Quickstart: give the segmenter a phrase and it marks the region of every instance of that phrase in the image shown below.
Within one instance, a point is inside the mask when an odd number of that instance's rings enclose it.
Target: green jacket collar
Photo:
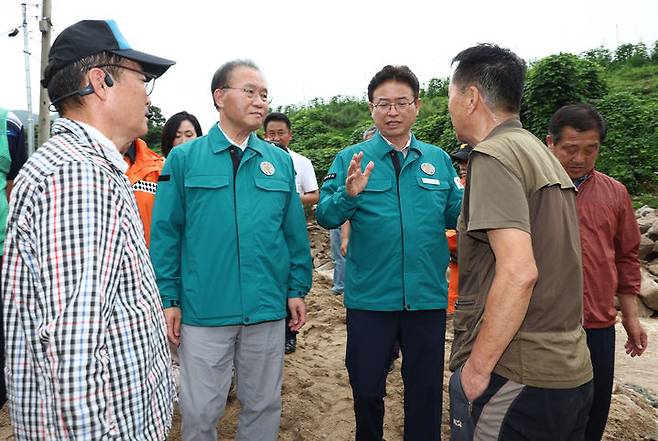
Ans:
[[[228,149],[232,145],[219,128],[217,124],[214,124],[208,134],[209,139],[211,143],[211,151],[216,154]],[[266,142],[258,138],[254,131],[249,136],[247,147],[245,150],[249,149],[253,150],[261,156],[263,156],[263,152],[267,145]]]
[[[382,136],[378,130],[371,140],[365,142],[371,142],[374,146],[374,151],[375,155],[381,158],[388,155],[392,149],[392,147]],[[416,139],[413,133],[411,133],[411,141],[409,147],[410,155],[414,158],[423,155],[423,150],[419,143]],[[419,154],[417,155],[413,155],[412,152],[415,151]]]

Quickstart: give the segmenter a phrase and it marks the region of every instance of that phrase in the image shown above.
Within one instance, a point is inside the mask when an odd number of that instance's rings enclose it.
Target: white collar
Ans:
[[[382,134],[382,138],[387,142],[387,144],[395,150],[403,153],[403,154],[405,158],[407,154],[410,146],[411,140],[411,132],[409,132],[409,136],[405,146],[401,149],[396,146],[385,137]]]
[[[247,136],[243,142],[239,144],[229,137],[223,130],[220,123],[218,121],[217,125],[220,131],[224,136],[231,144],[236,146],[238,147],[243,151],[246,149],[250,136]]]
[[[124,174],[128,169],[128,166],[114,143],[97,129],[91,125],[75,120],[74,121],[82,126],[85,130],[102,148],[107,158],[116,167]]]

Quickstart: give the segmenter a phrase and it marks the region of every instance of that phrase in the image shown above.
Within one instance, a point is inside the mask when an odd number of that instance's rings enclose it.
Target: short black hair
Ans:
[[[225,63],[219,67],[214,74],[211,83],[211,94],[213,98],[213,105],[217,108],[214,98],[214,91],[225,87],[229,87],[228,83],[229,77],[232,71],[239,67],[247,67],[255,70],[260,71],[257,65],[252,61],[247,59],[238,59]]]
[[[594,129],[598,131],[599,135],[599,142],[603,142],[607,133],[607,124],[596,108],[588,104],[580,103],[579,104],[567,105],[560,108],[552,115],[549,125],[549,133],[556,145],[559,141],[564,127],[571,127],[577,131],[582,132]]]
[[[291,124],[289,118],[284,114],[280,112],[272,112],[267,115],[264,120],[263,127],[265,131],[267,128],[267,126],[270,122],[275,121],[284,122],[286,125],[289,131],[291,130]]]
[[[167,156],[172,149],[174,140],[181,123],[186,120],[190,122],[194,127],[197,137],[199,137],[203,135],[199,122],[195,116],[185,111],[183,111],[175,114],[169,118],[163,126],[161,138],[161,149],[163,156]]]
[[[474,84],[482,95],[485,101],[491,108],[513,113],[519,113],[527,67],[525,61],[508,49],[486,43],[471,47],[462,51],[453,58],[451,65],[457,63],[451,82],[462,89]]]
[[[418,99],[419,95],[419,81],[415,74],[405,65],[394,66],[390,65],[386,65],[378,72],[372,78],[368,86],[368,99],[372,103],[374,91],[382,84],[388,81],[395,81],[407,84],[411,89],[414,95],[414,99]]]
[[[54,103],[55,110],[61,115],[68,110],[79,108],[82,104],[82,96],[74,93],[84,87],[87,86],[86,76],[88,71],[97,66],[108,65],[101,68],[114,79],[120,78],[121,72],[118,66],[123,64],[125,58],[106,51],[87,56],[63,67],[53,74],[48,83],[47,88],[50,101]],[[48,71],[53,69],[53,64],[48,63],[44,71],[44,77],[50,77]],[[59,101],[57,100],[72,92],[72,95]]]

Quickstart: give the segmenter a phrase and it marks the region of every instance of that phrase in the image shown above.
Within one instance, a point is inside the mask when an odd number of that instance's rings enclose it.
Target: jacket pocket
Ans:
[[[229,176],[223,175],[202,175],[198,176],[186,176],[184,184],[186,212],[186,222],[188,225],[188,234],[196,235],[205,230],[210,226],[203,226],[205,219],[218,217],[222,213],[224,213],[224,207],[232,206],[232,191],[230,191],[230,181]],[[196,240],[205,240],[198,236]]]
[[[290,185],[288,181],[278,179],[262,178],[255,178],[255,183],[256,187],[266,191],[284,192],[289,193],[290,191]]]
[[[365,187],[364,192],[383,192],[389,190],[392,186],[391,179],[370,179]]]

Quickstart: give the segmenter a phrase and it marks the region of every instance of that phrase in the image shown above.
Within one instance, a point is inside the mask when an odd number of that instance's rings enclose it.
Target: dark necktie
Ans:
[[[394,149],[390,151],[390,154],[395,171],[396,175],[396,177],[399,181],[399,177],[401,168],[401,164],[404,160],[402,153]]]
[[[235,146],[231,145],[229,148],[229,153],[230,153],[233,165],[233,173],[234,177],[236,176],[237,172],[241,159],[243,153],[242,149],[239,148]]]

